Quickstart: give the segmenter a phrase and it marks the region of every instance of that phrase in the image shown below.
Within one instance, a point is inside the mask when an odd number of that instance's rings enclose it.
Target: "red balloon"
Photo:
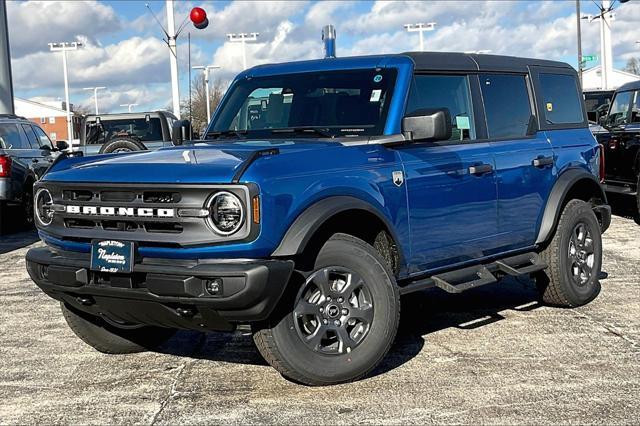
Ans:
[[[195,7],[191,10],[190,15],[190,19],[193,23],[195,25],[199,25],[203,23],[207,20],[207,18],[205,10],[199,7]]]

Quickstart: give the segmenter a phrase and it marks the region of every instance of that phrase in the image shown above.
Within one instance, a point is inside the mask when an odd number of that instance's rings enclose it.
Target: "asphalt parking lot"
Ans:
[[[79,341],[66,326],[57,304],[40,292],[28,277],[24,267],[24,254],[32,244],[39,244],[33,232],[0,237],[0,423],[26,424],[39,423],[234,423],[324,423],[459,423],[510,424],[521,423],[630,424],[640,419],[640,227],[632,220],[616,216],[604,239],[606,279],[599,297],[589,305],[571,311],[538,305],[534,284],[528,280],[510,280],[455,296],[432,290],[403,299],[403,317],[399,338],[381,367],[370,377],[357,383],[325,388],[307,388],[284,380],[258,356],[250,336],[239,332],[231,334],[180,332],[159,352],[119,356],[102,355]]]

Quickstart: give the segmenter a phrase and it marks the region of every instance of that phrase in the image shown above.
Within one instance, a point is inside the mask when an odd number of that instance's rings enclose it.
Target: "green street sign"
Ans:
[[[598,56],[596,55],[584,55],[586,56],[582,56],[582,61],[585,62],[592,61],[596,61],[598,60]]]

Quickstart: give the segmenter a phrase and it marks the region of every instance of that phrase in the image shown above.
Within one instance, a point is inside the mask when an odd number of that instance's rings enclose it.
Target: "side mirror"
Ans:
[[[68,149],[69,148],[69,144],[66,141],[62,140],[57,140],[56,143],[56,148],[60,151],[64,151]]]
[[[449,140],[452,135],[452,131],[451,116],[448,108],[441,108],[437,109],[419,109],[409,114],[402,119],[402,131],[406,139],[411,140]]]
[[[191,124],[189,120],[178,120],[173,123],[172,130],[172,142],[174,146],[178,146],[183,145],[184,141],[191,139],[192,130]]]

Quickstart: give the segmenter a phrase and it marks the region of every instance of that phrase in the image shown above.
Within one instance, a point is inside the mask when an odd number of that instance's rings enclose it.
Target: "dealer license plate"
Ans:
[[[131,242],[127,242],[112,240],[102,240],[92,242],[91,259],[91,269],[96,271],[112,273],[131,273],[133,264],[134,254],[134,244]]]

